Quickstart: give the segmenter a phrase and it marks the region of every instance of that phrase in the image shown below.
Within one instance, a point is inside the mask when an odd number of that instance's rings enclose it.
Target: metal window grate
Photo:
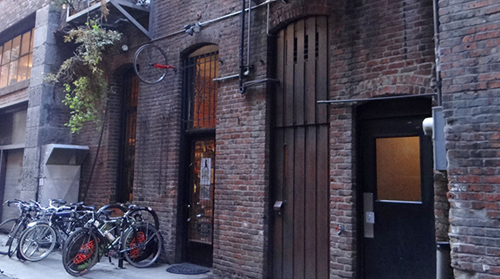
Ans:
[[[187,114],[188,129],[198,129],[215,128],[216,124],[216,109],[217,83],[212,80],[218,76],[218,62],[219,58],[218,51],[187,58],[185,62],[185,78],[188,101]]]

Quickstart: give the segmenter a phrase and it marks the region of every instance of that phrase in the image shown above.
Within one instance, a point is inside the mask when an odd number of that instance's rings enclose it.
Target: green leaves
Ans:
[[[62,84],[66,93],[63,103],[70,108],[71,113],[69,121],[65,125],[71,128],[71,132],[79,132],[83,126],[84,123],[90,121],[96,123],[98,128],[105,109],[108,93],[108,84],[103,67],[106,65],[103,61],[106,56],[106,52],[110,46],[121,39],[121,33],[115,31],[102,29],[100,25],[95,21],[90,21],[84,26],[70,30],[64,41],[78,44],[73,56],[63,62],[56,74],[48,74],[46,80],[49,82]]]

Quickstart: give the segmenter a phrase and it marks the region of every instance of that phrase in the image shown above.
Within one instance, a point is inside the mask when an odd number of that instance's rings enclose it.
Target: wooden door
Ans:
[[[311,17],[292,23],[279,33],[277,44],[277,77],[281,81],[275,93],[274,116],[273,167],[271,175],[273,182],[274,228],[272,277],[276,279],[309,278],[321,279],[328,278],[329,252],[329,203],[328,180],[329,144],[328,139],[329,129],[327,107],[323,105],[317,105],[317,100],[327,100],[328,75],[327,70],[327,20],[323,17]]]

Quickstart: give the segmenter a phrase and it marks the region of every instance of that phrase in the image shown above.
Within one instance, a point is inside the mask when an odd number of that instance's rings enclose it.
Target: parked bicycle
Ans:
[[[83,228],[79,229],[69,236],[64,245],[63,252],[63,266],[68,273],[74,276],[80,276],[85,274],[104,256],[108,256],[110,263],[112,258],[117,258],[121,261],[124,259],[133,266],[141,268],[150,266],[157,261],[162,249],[162,237],[155,224],[147,223],[137,217],[137,214],[147,212],[158,220],[155,212],[150,208],[130,205],[124,214],[120,216],[119,210],[124,212],[125,208],[121,205],[111,205],[101,208],[98,212],[93,212],[92,217]]]
[[[44,210],[50,217],[46,219],[37,220],[29,224],[27,228],[21,234],[19,242],[19,247],[17,251],[17,258],[29,261],[39,261],[45,258],[58,246],[62,248],[64,242],[75,229],[82,226],[90,219],[89,211],[94,210],[94,207],[86,206],[82,203],[71,204],[68,206],[63,206],[66,202],[60,199],[50,200],[50,206]]]
[[[12,204],[16,204],[18,206],[20,213],[19,217],[15,218],[8,219],[4,221],[0,224],[0,232],[2,232],[2,235],[0,235],[0,254],[6,254],[10,257],[16,253],[18,245],[18,241],[21,234],[29,223],[35,219],[38,213],[42,211],[42,208],[39,203],[33,201],[27,202],[16,199],[14,200],[7,201],[3,204],[9,206]]]

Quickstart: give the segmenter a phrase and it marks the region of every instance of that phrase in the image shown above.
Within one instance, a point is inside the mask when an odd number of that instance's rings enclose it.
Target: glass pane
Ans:
[[[193,166],[191,169],[191,181],[192,185],[190,202],[189,225],[189,240],[208,244],[212,244],[213,212],[214,182],[215,152],[215,140],[195,141],[194,151]]]
[[[12,44],[11,57],[11,61],[18,60],[20,55],[20,48],[21,40],[21,36],[17,36],[17,37],[13,39]]]
[[[28,32],[22,35],[21,46],[21,55],[25,55],[25,54],[29,53],[30,49],[30,38],[31,32]]]
[[[5,65],[10,62],[10,57],[12,42],[12,40],[11,40],[7,42],[6,42],[3,47],[2,62],[2,63],[0,64]]]
[[[28,72],[29,74],[30,70],[29,61],[29,57],[30,56],[26,55],[22,57],[21,58],[19,62],[18,77],[18,81],[24,80],[28,78],[29,78]]]
[[[376,138],[376,162],[377,184],[377,200],[383,200],[412,201],[421,201],[420,149],[419,136],[413,137]]]
[[[0,87],[3,87],[8,85],[8,65],[0,67]]]
[[[14,61],[9,64],[9,77],[8,82],[9,80],[9,85],[16,83],[18,81],[17,79],[18,61],[18,60]]]
[[[33,56],[31,52],[29,55],[28,61],[28,65],[29,69],[27,74],[27,78],[30,78],[31,74],[32,62]]]

